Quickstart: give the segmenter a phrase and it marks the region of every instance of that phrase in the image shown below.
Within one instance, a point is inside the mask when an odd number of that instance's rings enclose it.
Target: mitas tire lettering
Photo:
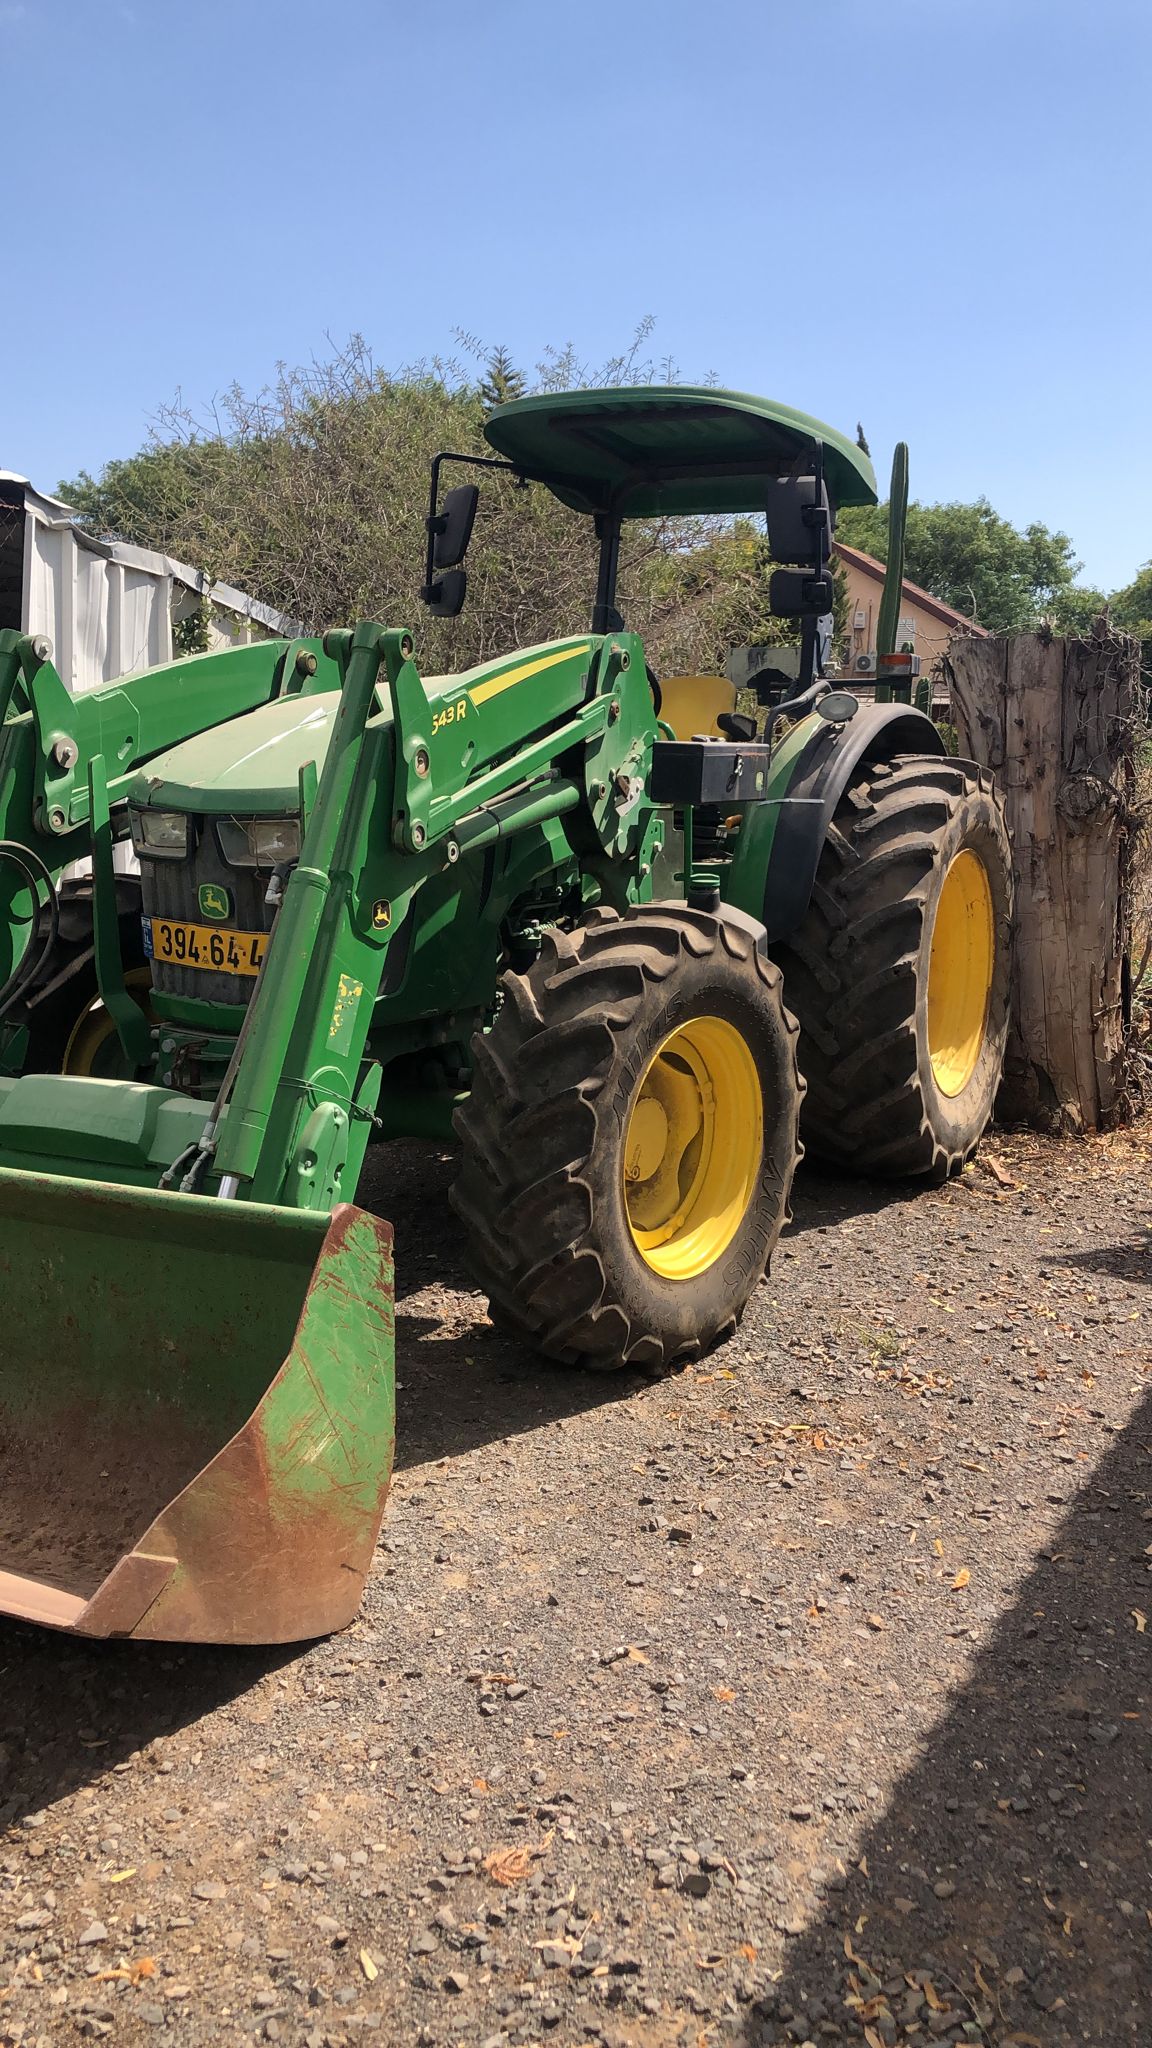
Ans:
[[[560,1362],[610,1370],[626,1365],[656,1369],[698,1355],[734,1330],[750,1293],[764,1273],[784,1219],[799,1148],[797,1126],[802,1085],[796,1060],[797,1027],[782,1005],[780,975],[758,942],[753,922],[661,903],[620,914],[601,909],[573,933],[546,932],[540,957],[525,974],[504,976],[501,1008],[490,1031],[474,1040],[474,1089],[456,1119],[463,1159],[451,1199],[467,1230],[472,1263],[488,1293],[493,1321]],[[719,1249],[683,1279],[656,1270],[631,1218],[625,1175],[625,1143],[646,1074],[679,1032],[733,1044],[759,1088],[762,1134],[731,1216],[716,1238]]]

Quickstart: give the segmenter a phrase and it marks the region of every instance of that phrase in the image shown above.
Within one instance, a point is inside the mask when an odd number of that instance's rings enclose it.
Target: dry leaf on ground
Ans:
[[[528,1873],[533,1862],[546,1854],[553,1838],[551,1830],[539,1843],[503,1846],[493,1849],[483,1859],[484,1870],[493,1882],[500,1886],[509,1888],[519,1883]]]
[[[978,1156],[978,1164],[997,1181],[1000,1186],[1009,1189],[1013,1189],[1021,1185],[1007,1174],[999,1161],[994,1154],[984,1150]]]
[[[124,1981],[136,1987],[142,1982],[155,1976],[157,1967],[153,1958],[144,1957],[129,1965],[113,1968],[97,1973],[96,1982]]]

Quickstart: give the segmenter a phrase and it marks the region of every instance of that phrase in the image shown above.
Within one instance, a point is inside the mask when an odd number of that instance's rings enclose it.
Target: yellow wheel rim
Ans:
[[[732,1242],[752,1198],[762,1157],[763,1119],[760,1081],[751,1051],[740,1031],[723,1019],[705,1015],[677,1028],[664,1039],[644,1071],[624,1134],[624,1195],[631,1237],[647,1263],[659,1276],[688,1281],[709,1269]]]
[[[995,957],[995,929],[991,890],[985,865],[971,849],[964,849],[950,862],[938,902],[932,934],[927,997],[929,1055],[936,1086],[947,1097],[959,1096],[973,1076],[984,1041]]]
[[[61,1071],[66,1075],[123,1078],[123,1058],[112,1017],[98,996],[81,1013],[67,1041]],[[125,986],[146,1014],[150,1016],[151,973],[147,966],[130,969],[125,976]]]

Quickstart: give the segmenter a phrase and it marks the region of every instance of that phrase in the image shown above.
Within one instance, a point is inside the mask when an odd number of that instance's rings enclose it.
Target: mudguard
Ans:
[[[943,755],[947,749],[929,716],[904,703],[863,705],[844,726],[834,726],[814,715],[786,739],[779,752],[780,773],[766,801],[749,807],[723,890],[725,899],[763,921],[770,945],[785,939],[800,925],[807,911],[825,838],[838,802],[861,760],[885,761],[904,754]]]

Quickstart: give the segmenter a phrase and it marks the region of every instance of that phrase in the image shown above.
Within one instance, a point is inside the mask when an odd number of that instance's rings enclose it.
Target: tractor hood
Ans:
[[[132,805],[206,814],[246,815],[291,813],[299,807],[299,772],[311,761],[321,773],[340,696],[337,691],[318,695],[284,697],[213,728],[158,755],[135,777],[127,796]],[[377,713],[375,722],[390,721],[391,711]]]
[[[133,779],[126,794],[130,806],[205,815],[248,817],[291,815],[299,810],[299,772],[312,762],[321,775],[340,698],[339,690],[285,695],[240,716],[225,721],[155,756]],[[423,677],[423,688],[431,700],[468,690],[477,704],[574,655],[588,655],[593,643],[587,635],[554,640],[456,673]],[[391,726],[392,712],[385,686],[378,689],[368,729]]]

